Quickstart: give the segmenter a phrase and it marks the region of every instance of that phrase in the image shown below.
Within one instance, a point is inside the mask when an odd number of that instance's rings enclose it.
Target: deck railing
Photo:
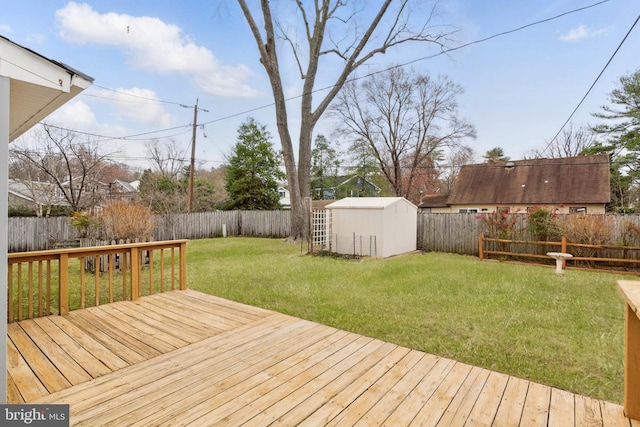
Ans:
[[[15,253],[8,254],[8,322],[56,314],[65,315],[72,310],[118,301],[135,300],[140,296],[176,289],[186,289],[186,244],[188,240],[178,240],[124,244]]]

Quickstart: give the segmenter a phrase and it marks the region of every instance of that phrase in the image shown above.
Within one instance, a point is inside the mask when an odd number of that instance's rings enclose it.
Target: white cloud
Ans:
[[[154,91],[148,89],[134,88],[129,89],[121,88],[113,90],[103,90],[97,91],[97,96],[111,100],[117,105],[116,109],[119,120],[139,122],[155,127],[166,128],[172,126],[172,119],[170,114],[163,108]]]
[[[81,100],[72,100],[62,106],[45,119],[44,122],[52,124],[66,128],[98,135],[125,135],[131,131],[126,128],[118,125],[100,123],[97,119],[91,107]]]
[[[49,116],[45,121],[48,123],[57,123],[64,124],[64,127],[75,129],[89,129],[93,127],[97,124],[96,116],[87,104],[79,100],[74,100],[65,104]]]
[[[0,33],[8,34],[13,32],[13,31],[10,25],[4,24],[0,24]]]
[[[229,66],[222,64],[208,48],[198,45],[184,35],[178,26],[166,23],[155,17],[136,17],[112,12],[103,14],[94,11],[89,4],[71,2],[55,13],[60,35],[68,41],[80,44],[95,44],[115,47],[123,50],[131,67],[159,73],[177,73],[192,76],[192,81],[197,87],[214,95],[223,96],[251,97],[259,95],[257,91],[244,83],[251,75],[249,68],[243,65]]]
[[[567,42],[582,40],[582,39],[598,37],[606,34],[607,30],[603,28],[599,29],[591,29],[585,25],[582,24],[570,30],[566,33],[559,36],[560,41],[569,41]]]

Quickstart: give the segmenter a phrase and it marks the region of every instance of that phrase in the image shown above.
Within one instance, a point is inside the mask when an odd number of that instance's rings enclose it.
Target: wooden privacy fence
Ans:
[[[569,253],[574,256],[566,259],[565,263],[580,267],[595,268],[599,266],[610,268],[633,269],[640,267],[640,247],[630,246],[614,246],[581,244],[568,242],[566,237],[562,237],[560,241],[530,241],[487,238],[481,232],[478,236],[478,252],[481,260],[491,257],[502,259],[521,259],[521,258],[542,260],[554,262],[546,253],[555,252]]]
[[[482,233],[486,236],[495,237],[487,224],[478,218],[478,214],[470,213],[418,213],[418,226],[417,247],[423,250],[479,256],[478,234]],[[621,246],[630,245],[625,242],[629,239],[625,234],[628,230],[628,223],[640,229],[640,215],[636,214],[629,215],[606,215],[610,236],[609,240],[620,246],[610,246],[611,250],[606,256],[618,258],[612,251]],[[528,226],[528,214],[515,213],[511,215],[513,219],[513,227],[512,240],[527,241],[534,241]],[[578,248],[578,256],[594,256],[590,253],[595,248],[583,247],[576,244],[573,248]],[[638,240],[637,234],[634,239]]]
[[[73,248],[8,254],[8,307],[7,320],[10,322],[53,314],[65,315],[71,310],[117,301],[136,300],[140,296],[176,289],[186,289],[186,244],[188,240],[180,240],[123,244],[119,245]],[[86,271],[87,258],[94,258],[94,271]],[[145,274],[141,260],[143,252],[147,253],[148,261]],[[101,274],[100,261],[105,259],[108,265],[106,274]],[[79,262],[71,262],[74,258]]]
[[[179,239],[197,239],[217,237],[223,237],[223,228],[228,236],[284,238],[290,236],[290,211],[220,211],[196,213],[175,214],[153,217],[157,227],[153,230],[152,240],[159,241]],[[71,226],[70,219],[66,217],[38,218],[14,217],[8,219],[8,252],[21,252],[42,250],[73,246],[77,246],[77,230]]]
[[[417,236],[417,248],[430,251],[478,256],[478,244],[477,239],[478,233],[484,231],[483,224],[476,216],[476,214],[444,214],[418,213]]]
[[[177,239],[197,239],[223,236],[223,228],[228,236],[284,238],[290,236],[290,210],[278,211],[222,211],[155,216],[156,226],[151,239],[158,241]],[[479,256],[477,235],[482,232],[489,233],[488,227],[473,213],[421,213],[417,214],[417,247],[423,250]],[[41,250],[67,246],[76,241],[76,231],[70,224],[69,218],[9,218],[8,231],[8,252],[17,252]],[[640,228],[640,215],[610,215],[611,221],[612,239],[617,242],[624,240],[625,223],[631,223]],[[527,234],[527,214],[514,214],[516,228],[520,240],[532,240]],[[313,229],[314,241],[326,245],[326,241],[320,230]],[[314,222],[322,221],[330,226],[330,221],[317,217]]]

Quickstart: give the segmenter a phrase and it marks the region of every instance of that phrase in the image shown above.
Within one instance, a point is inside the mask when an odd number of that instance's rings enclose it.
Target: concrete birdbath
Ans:
[[[563,273],[563,264],[566,259],[571,258],[574,256],[571,254],[559,252],[548,252],[547,255],[555,259],[556,261],[556,273],[561,274]]]

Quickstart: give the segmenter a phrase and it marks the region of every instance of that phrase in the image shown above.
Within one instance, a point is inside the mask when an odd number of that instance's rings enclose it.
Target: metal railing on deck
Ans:
[[[186,244],[188,240],[177,240],[62,249],[8,254],[8,322],[55,314],[66,315],[69,311],[116,301],[135,300],[140,296],[176,289],[186,290]]]

